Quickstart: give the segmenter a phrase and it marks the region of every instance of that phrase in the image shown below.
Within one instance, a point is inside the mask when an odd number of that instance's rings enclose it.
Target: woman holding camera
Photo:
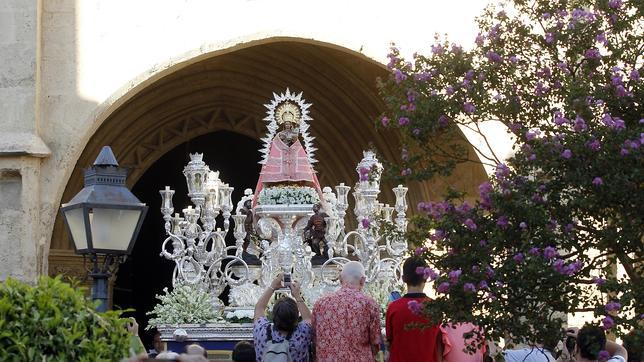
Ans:
[[[283,286],[283,275],[279,274],[264,292],[255,306],[254,317],[253,336],[256,354],[259,360],[278,360],[280,356],[288,355],[293,362],[304,362],[309,360],[309,349],[313,335],[311,324],[311,313],[301,296],[299,283],[294,281],[285,286],[290,287],[292,298],[284,296],[275,302],[272,311],[272,322],[265,315],[268,303],[274,292]]]

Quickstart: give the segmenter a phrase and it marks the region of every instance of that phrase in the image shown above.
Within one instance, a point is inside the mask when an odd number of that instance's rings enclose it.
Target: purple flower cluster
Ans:
[[[415,300],[410,300],[407,305],[408,305],[408,309],[413,313],[416,314],[420,314],[422,310],[422,304]]]
[[[467,293],[472,293],[476,291],[476,288],[474,284],[472,283],[465,283],[463,286],[463,290]]]
[[[478,189],[479,191],[480,204],[484,209],[488,210],[492,207],[492,202],[490,194],[491,193],[493,189],[491,184],[490,183],[486,181],[481,184]]]
[[[463,103],[463,109],[465,113],[471,114],[475,112],[476,108],[471,102],[467,102],[467,101]]]
[[[359,170],[359,181],[364,182],[364,181],[368,181],[369,177],[370,169],[366,167],[360,167]]]
[[[592,184],[596,186],[600,186],[603,185],[603,181],[601,177],[596,177],[592,180]]]
[[[602,118],[602,121],[605,125],[614,130],[622,130],[626,128],[625,123],[623,120],[617,117],[612,117],[609,113],[605,113]]]
[[[608,312],[613,312],[617,311],[621,308],[621,304],[617,302],[611,301],[612,302],[608,302],[605,306],[605,311]]]
[[[407,75],[403,73],[400,69],[393,69],[394,79],[397,85],[398,84],[399,84],[407,79]]]
[[[549,246],[544,249],[544,258],[545,258],[549,260],[559,256],[559,254],[557,250],[554,247],[550,246]]]
[[[401,126],[405,126],[409,124],[410,122],[409,118],[405,117],[400,117],[398,121],[398,124]]]
[[[474,231],[477,229],[477,225],[476,224],[471,218],[467,218],[464,222],[464,224],[469,230]]]
[[[451,205],[447,202],[433,203],[435,202],[420,202],[418,205],[418,210],[425,212],[433,219],[437,220],[443,217],[447,211],[451,209]]]
[[[416,269],[416,273],[423,276],[423,278],[427,280],[427,279],[434,280],[438,277],[438,274],[432,269],[431,268],[417,267]]]
[[[437,288],[437,292],[442,293],[446,293],[449,291],[450,285],[448,282],[442,282]]]
[[[361,224],[364,229],[365,229],[369,228],[371,224],[369,219],[368,218],[364,218],[361,220]]]
[[[450,280],[450,282],[455,283],[457,283],[462,273],[462,270],[460,269],[456,269],[458,270],[453,270],[448,273],[448,276]]]
[[[583,266],[582,262],[578,260],[574,262],[569,264],[565,264],[565,261],[561,259],[556,259],[552,266],[559,274],[570,276],[574,275],[581,270]]]
[[[509,220],[508,217],[503,215],[498,218],[497,219],[496,225],[502,229],[506,229],[507,228],[509,224]]]
[[[401,176],[408,176],[412,174],[412,172],[411,168],[407,168],[401,171]]]
[[[490,62],[497,63],[501,63],[502,61],[502,57],[498,54],[495,52],[490,50],[486,53],[486,57]]]
[[[595,48],[590,48],[585,51],[584,56],[586,59],[593,60],[597,60],[601,58],[601,55],[599,49]]]
[[[387,127],[389,125],[390,121],[388,117],[387,116],[383,116],[381,120],[382,125],[385,127]]]
[[[602,328],[606,330],[610,329],[614,327],[615,323],[612,317],[606,315],[602,321]]]

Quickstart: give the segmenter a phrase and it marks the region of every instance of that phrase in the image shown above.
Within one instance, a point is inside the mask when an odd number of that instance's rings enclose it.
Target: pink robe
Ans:
[[[315,172],[312,166],[309,162],[306,152],[299,140],[297,140],[290,146],[284,143],[279,136],[275,136],[271,144],[268,156],[266,162],[262,167],[257,185],[255,191],[253,206],[255,206],[259,197],[260,192],[267,184],[276,183],[285,183],[306,182],[311,184],[316,190],[321,199],[322,195],[320,185]]]

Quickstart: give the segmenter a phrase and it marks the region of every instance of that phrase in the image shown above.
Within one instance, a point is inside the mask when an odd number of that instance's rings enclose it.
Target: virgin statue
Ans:
[[[299,107],[295,104],[287,101],[275,108],[274,116],[280,130],[271,141],[266,160],[262,167],[255,192],[254,205],[256,204],[259,194],[264,187],[281,184],[290,184],[314,187],[321,197],[322,194],[317,176],[310,162],[305,149],[299,139],[299,123],[301,115]]]

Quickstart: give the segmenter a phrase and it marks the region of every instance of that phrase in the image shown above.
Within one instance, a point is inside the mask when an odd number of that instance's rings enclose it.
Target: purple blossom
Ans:
[[[615,94],[616,96],[621,98],[626,97],[631,97],[632,95],[632,93],[628,92],[624,87],[623,85],[619,85],[615,87]]]
[[[524,254],[519,252],[513,256],[513,260],[517,263],[520,263],[524,261]]]
[[[572,151],[570,149],[566,149],[562,152],[561,156],[566,159],[570,159],[572,156]]]
[[[527,131],[525,134],[526,139],[529,141],[530,141],[536,138],[536,133],[531,131]]]
[[[414,79],[417,81],[427,81],[431,79],[432,77],[433,76],[429,73],[425,72],[419,72],[421,73],[414,74]]]
[[[423,247],[417,247],[415,250],[415,255],[418,256],[422,255],[423,253],[427,251],[427,249]],[[417,269],[417,274],[418,272],[418,267]],[[421,268],[420,266],[419,268]]]
[[[536,160],[536,156],[535,154],[531,154],[528,156],[528,160],[531,161],[532,161]]]
[[[450,285],[448,282],[442,282],[437,288],[437,292],[440,293],[446,293],[449,291]]]
[[[603,320],[602,321],[602,328],[606,330],[613,328],[615,324],[613,319],[609,316],[605,316]]]
[[[628,149],[624,148],[621,148],[620,150],[620,154],[621,156],[625,156],[629,154],[630,153]]]
[[[409,118],[405,117],[400,117],[398,121],[399,125],[401,126],[405,126],[409,124],[410,122]]]
[[[606,304],[605,307],[606,312],[612,312],[617,311],[621,308],[621,304],[617,302],[611,301]]]
[[[431,52],[436,55],[439,55],[444,53],[444,47],[440,44],[436,44],[431,46]]]
[[[586,147],[590,149],[590,150],[597,151],[601,148],[601,144],[599,140],[593,138],[586,143]]]
[[[495,63],[501,63],[502,61],[502,57],[498,54],[496,52],[489,50],[486,54],[487,59],[492,62]]]
[[[580,132],[586,130],[587,128],[587,126],[584,119],[582,117],[578,116],[577,116],[574,123],[574,127],[573,127],[576,132]]]
[[[486,276],[489,278],[491,278],[495,276],[495,274],[494,270],[490,267],[488,266],[486,269]]]
[[[474,105],[472,103],[468,102],[464,102],[463,105],[463,110],[467,113],[469,114],[474,113],[475,109],[476,109]]]
[[[445,115],[441,115],[438,119],[438,122],[439,126],[444,127],[448,125],[449,118]]]
[[[474,284],[472,283],[465,283],[463,287],[463,290],[468,293],[471,293],[476,291],[476,288]]]
[[[454,89],[453,86],[447,86],[446,89],[446,94],[448,95],[452,95],[454,93]]]
[[[425,268],[423,273],[423,277],[426,279],[435,280],[438,276],[438,275],[433,269],[429,268]]]
[[[393,69],[394,79],[396,83],[396,84],[400,84],[402,82],[407,79],[407,75],[403,73],[400,69]]]
[[[545,37],[545,39],[546,43],[550,44],[551,43],[554,41],[554,34],[550,32],[548,32]]]
[[[480,46],[484,43],[485,39],[485,36],[480,33],[476,36],[475,43],[479,46]]]
[[[513,55],[509,57],[509,61],[514,64],[516,64],[518,61],[518,57],[515,55]]]
[[[596,177],[592,180],[592,184],[596,186],[600,186],[603,185],[603,181],[601,177]]]
[[[595,39],[597,43],[600,43],[607,46],[608,42],[606,38],[606,34],[602,32],[596,35]]]
[[[362,227],[366,229],[370,227],[370,220],[367,218],[363,218],[361,221],[361,223]]]
[[[561,259],[556,259],[553,263],[552,265],[553,269],[559,273],[560,274],[566,274],[566,268],[565,270],[566,264],[565,266],[565,261]]]
[[[625,124],[623,120],[617,117],[612,117],[609,113],[605,113],[602,118],[603,123],[610,128],[616,130],[620,130],[625,129]]]
[[[410,300],[407,304],[408,308],[412,313],[416,314],[420,314],[422,310],[422,304],[415,300]]]
[[[567,119],[563,116],[561,112],[556,112],[554,118],[554,123],[559,126],[568,122],[568,119]]]
[[[603,350],[599,352],[598,357],[598,361],[603,362],[607,361],[610,357],[611,357],[609,352],[605,350]]]
[[[478,289],[489,289],[489,287],[486,281],[485,280],[481,280],[478,284]]]
[[[416,105],[413,103],[409,103],[407,106],[407,110],[410,112],[412,112],[416,110]]]
[[[586,59],[595,60],[600,59],[601,57],[601,55],[598,49],[596,48],[590,48],[585,51],[584,55]]]
[[[462,274],[462,270],[460,269],[456,269],[458,270],[453,270],[448,273],[449,278],[452,283],[456,283],[461,275]]]
[[[412,131],[412,134],[415,136],[419,136],[421,132],[422,131],[418,128],[414,128]]]
[[[639,81],[640,79],[640,75],[638,70],[637,69],[633,69],[630,73],[629,78],[634,81]]]
[[[475,265],[471,267],[471,269],[473,273],[477,273],[481,271],[480,270],[479,266]]]
[[[549,260],[554,258],[558,256],[559,254],[555,248],[551,246],[549,246],[544,249],[544,258],[545,258]]]
[[[592,280],[593,283],[599,286],[601,286],[605,284],[606,283],[606,279],[599,277],[594,277]]]
[[[479,243],[480,246],[483,247],[487,246],[487,241],[485,240],[480,240]]]
[[[503,163],[498,163],[495,170],[495,175],[496,179],[501,180],[507,178],[508,175],[509,177],[510,171],[510,170],[508,166]]]
[[[497,220],[496,225],[500,227],[502,229],[504,229],[508,227],[509,221],[507,217],[508,216],[500,216]]]
[[[407,168],[401,171],[401,176],[408,176],[412,174],[412,172],[411,168]]]
[[[390,121],[388,117],[387,116],[383,116],[381,120],[382,125],[385,127],[387,127],[388,126]]]
[[[621,7],[622,5],[622,0],[609,0],[608,5],[609,7],[613,9],[617,9]]]
[[[542,18],[545,20],[550,19],[551,15],[549,12],[545,12],[542,14]]]
[[[464,225],[470,230],[475,231],[477,228],[477,226],[472,219],[469,218],[464,221]]]
[[[527,252],[531,255],[536,256],[540,254],[540,249],[536,247],[533,247]]]
[[[525,222],[520,222],[519,227],[522,229],[527,229],[527,223]]]

